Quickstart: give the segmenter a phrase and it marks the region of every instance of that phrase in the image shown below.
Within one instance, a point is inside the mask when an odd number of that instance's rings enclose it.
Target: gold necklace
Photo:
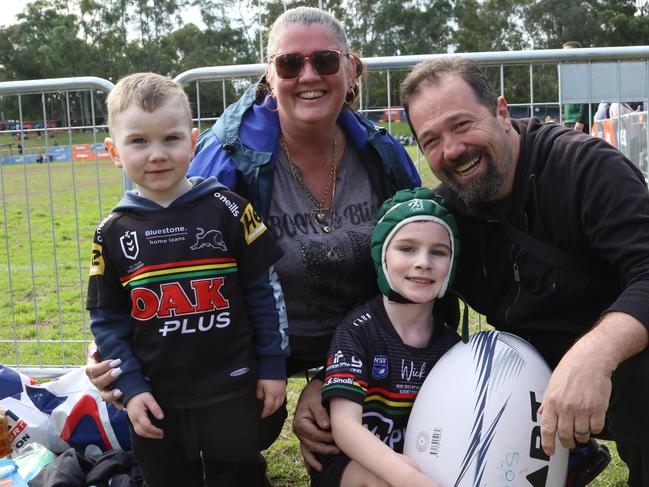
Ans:
[[[316,222],[321,225],[324,232],[329,233],[332,231],[334,224],[336,177],[336,159],[337,137],[338,130],[336,126],[334,133],[331,161],[329,175],[322,201],[318,201],[307,187],[297,167],[291,160],[289,151],[285,139],[280,132],[279,142],[286,155],[295,185],[299,188],[301,197],[304,204],[304,195],[306,195],[315,208],[314,213]],[[330,209],[326,205],[330,191],[332,196]],[[327,212],[330,216],[331,222],[327,225]],[[334,251],[330,250],[330,253]]]

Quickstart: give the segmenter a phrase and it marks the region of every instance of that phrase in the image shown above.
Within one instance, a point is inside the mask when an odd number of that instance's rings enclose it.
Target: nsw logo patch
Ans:
[[[378,380],[386,378],[388,374],[388,359],[387,355],[377,355],[373,357],[372,373],[372,377]]]

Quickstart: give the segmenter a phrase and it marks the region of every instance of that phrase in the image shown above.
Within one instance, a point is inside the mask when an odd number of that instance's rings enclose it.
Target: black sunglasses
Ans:
[[[299,75],[306,60],[311,60],[312,65],[319,75],[324,76],[334,75],[339,72],[341,56],[343,52],[339,50],[330,49],[324,50],[316,51],[307,56],[297,53],[286,53],[273,55],[270,60],[275,65],[275,69],[279,77],[283,79],[293,79]]]

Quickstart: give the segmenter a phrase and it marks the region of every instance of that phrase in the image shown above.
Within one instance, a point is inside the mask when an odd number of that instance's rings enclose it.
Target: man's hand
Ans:
[[[286,380],[259,379],[257,382],[256,397],[264,402],[264,405],[261,416],[262,419],[267,417],[274,413],[284,402],[286,395]]]
[[[611,393],[611,375],[613,371],[602,366],[597,353],[590,352],[587,348],[577,344],[565,355],[554,371],[545,392],[542,406],[538,409],[541,416],[541,436],[543,449],[547,455],[555,454],[555,435],[557,433],[562,446],[571,449],[576,447],[575,441],[583,443],[587,442],[591,435],[602,431]]]
[[[128,402],[127,412],[130,420],[137,435],[144,438],[157,439],[161,439],[165,436],[163,430],[153,425],[149,417],[148,412],[150,412],[156,419],[160,420],[164,418],[162,410],[154,398],[152,394],[148,392],[144,392],[136,395]]]
[[[100,395],[103,401],[111,402],[119,409],[124,409],[120,399],[123,393],[118,389],[107,389],[121,374],[123,370],[118,367],[121,363],[121,359],[101,361],[96,345],[91,343],[88,350],[88,354],[86,366],[86,374],[94,386],[100,391]]]
[[[339,449],[334,445],[329,416],[321,404],[321,393],[323,382],[317,379],[312,379],[302,391],[297,404],[293,420],[293,430],[300,441],[300,448],[305,464],[318,471],[322,471],[322,466],[317,460],[313,453],[332,454],[339,454]]]
[[[562,445],[567,448],[574,448],[577,442],[584,443],[588,441],[591,435],[602,431],[612,389],[611,375],[621,362],[645,349],[649,340],[649,336],[645,327],[635,318],[627,314],[619,312],[612,312],[605,315],[595,327],[578,341],[564,356],[552,374],[539,411],[541,415],[541,436],[542,446],[546,454],[551,455],[555,453],[555,435],[558,435]]]

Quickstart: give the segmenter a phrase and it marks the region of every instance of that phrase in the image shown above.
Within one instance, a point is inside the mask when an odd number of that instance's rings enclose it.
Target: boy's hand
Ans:
[[[284,402],[286,395],[286,380],[266,379],[260,379],[257,381],[256,396],[257,398],[264,401],[264,405],[261,418],[267,417],[274,413]]]
[[[165,436],[163,430],[153,425],[147,413],[150,412],[156,419],[160,420],[164,418],[163,411],[155,400],[152,394],[148,392],[144,392],[137,395],[130,399],[126,409],[130,420],[138,436],[145,438],[157,439],[161,439]]]

